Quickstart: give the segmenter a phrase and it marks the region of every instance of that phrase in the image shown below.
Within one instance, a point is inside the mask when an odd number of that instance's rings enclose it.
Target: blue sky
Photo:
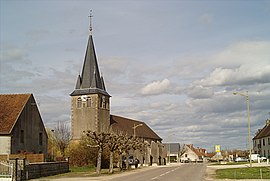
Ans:
[[[264,1],[164,1],[117,0],[109,1],[68,1],[60,0],[52,1],[38,0],[14,1],[0,0],[0,61],[0,93],[33,93],[39,103],[39,108],[46,126],[53,127],[57,121],[70,122],[70,99],[69,94],[73,91],[77,76],[81,72],[89,31],[89,10],[93,9],[93,34],[100,70],[104,76],[107,90],[112,96],[110,113],[144,121],[162,137],[165,141],[185,143],[207,148],[211,151],[215,144],[220,144],[223,149],[246,148],[247,144],[247,111],[244,97],[231,95],[235,91],[244,92],[248,90],[250,95],[252,135],[265,124],[265,120],[269,118],[270,96],[270,23],[270,1]]]

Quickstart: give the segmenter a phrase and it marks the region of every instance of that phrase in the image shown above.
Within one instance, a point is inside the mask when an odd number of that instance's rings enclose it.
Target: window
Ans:
[[[39,133],[39,144],[41,147],[43,139],[42,138],[42,133]]]
[[[20,143],[24,143],[24,130],[21,130],[20,133]]]
[[[99,102],[99,107],[102,108],[102,102],[103,104],[102,97],[100,97]]]
[[[263,139],[263,146],[265,146],[265,139]]]
[[[268,145],[270,145],[270,138],[268,138]]]
[[[90,96],[88,96],[86,102],[87,100],[87,107],[92,107],[92,100]]]
[[[102,98],[103,106],[103,108],[106,108],[106,99],[104,95]]]
[[[77,100],[77,108],[81,108],[82,106],[82,99],[79,97]]]

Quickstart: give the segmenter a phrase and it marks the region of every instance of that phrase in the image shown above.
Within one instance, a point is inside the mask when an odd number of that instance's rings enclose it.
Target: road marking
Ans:
[[[164,176],[170,173],[175,171],[181,167],[178,167],[174,169],[166,172],[162,174],[155,177],[151,178],[151,180],[155,180],[159,178],[160,177]]]

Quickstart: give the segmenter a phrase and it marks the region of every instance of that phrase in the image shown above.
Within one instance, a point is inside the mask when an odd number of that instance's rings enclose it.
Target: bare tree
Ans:
[[[97,165],[96,170],[97,174],[100,174],[101,172],[101,165],[102,153],[104,149],[107,145],[108,141],[109,141],[110,133],[103,133],[105,132],[97,133],[89,130],[86,132],[86,136],[92,138],[96,145],[88,145],[91,147],[96,147],[98,148]]]
[[[110,160],[109,173],[113,173],[113,167],[114,159],[114,155],[115,151],[117,151],[121,145],[121,141],[125,139],[125,135],[121,134],[110,133],[109,139],[107,145],[108,148],[110,152]]]
[[[180,159],[185,153],[186,153],[187,149],[184,143],[182,146],[180,145],[179,155],[178,155]]]
[[[53,139],[56,145],[59,149],[61,153],[62,156],[65,157],[65,151],[68,146],[71,139],[71,132],[70,128],[66,123],[62,122],[59,121],[54,130],[51,130],[54,132]]]

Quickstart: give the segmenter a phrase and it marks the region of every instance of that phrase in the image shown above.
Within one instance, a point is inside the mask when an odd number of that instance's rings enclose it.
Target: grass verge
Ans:
[[[270,167],[255,167],[249,168],[238,168],[224,169],[220,169],[216,171],[216,178],[221,179],[262,179],[270,179]]]

